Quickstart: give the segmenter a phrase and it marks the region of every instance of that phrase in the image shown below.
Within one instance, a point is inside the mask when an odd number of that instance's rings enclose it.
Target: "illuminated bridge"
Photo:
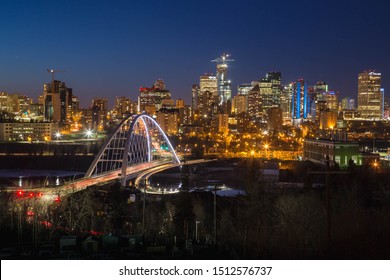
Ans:
[[[87,171],[84,177],[61,186],[49,189],[47,188],[34,188],[33,192],[41,192],[46,195],[55,197],[68,195],[75,192],[83,190],[90,186],[103,184],[119,179],[124,187],[129,179],[135,178],[142,173],[143,177],[148,171],[154,172],[181,165],[180,161],[166,135],[162,129],[154,119],[147,115],[143,114],[137,115],[133,115],[124,120],[116,129],[114,133],[107,139]],[[198,161],[193,163],[200,163]]]

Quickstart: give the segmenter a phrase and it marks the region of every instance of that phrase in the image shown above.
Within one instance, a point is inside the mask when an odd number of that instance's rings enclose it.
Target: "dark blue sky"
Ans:
[[[88,106],[91,99],[96,96],[109,98],[112,105],[115,96],[125,95],[136,101],[139,86],[151,86],[156,79],[163,78],[174,99],[181,98],[190,101],[191,85],[199,82],[199,76],[206,72],[215,72],[215,65],[209,61],[226,52],[231,53],[235,61],[231,66],[229,75],[234,85],[233,93],[236,94],[236,85],[261,78],[269,71],[281,71],[283,84],[303,77],[311,84],[323,79],[335,90],[339,90],[342,96],[357,97],[357,73],[365,69],[374,69],[382,73],[382,84],[385,89],[385,96],[390,90],[390,10],[386,1],[345,1],[341,0],[315,1],[266,1],[244,0],[238,1],[170,0],[150,1],[144,0],[112,1],[94,0],[33,1],[1,0],[0,5],[0,91],[11,93],[22,93],[36,98],[42,91],[44,82],[50,82],[51,77],[45,70],[52,68],[67,71],[56,74],[56,79],[63,80],[81,100],[82,107]]]

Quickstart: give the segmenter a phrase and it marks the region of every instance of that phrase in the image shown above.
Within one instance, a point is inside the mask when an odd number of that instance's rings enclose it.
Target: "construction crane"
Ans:
[[[52,74],[52,93],[56,92],[55,91],[54,81],[55,79],[55,72],[67,72],[63,70],[47,69],[47,73],[48,72]]]
[[[222,54],[222,56],[213,60],[210,61],[212,62],[216,62],[217,64],[221,64],[221,63],[225,64],[225,62],[232,62],[235,60],[233,59],[229,59],[230,54],[224,54],[226,53]]]

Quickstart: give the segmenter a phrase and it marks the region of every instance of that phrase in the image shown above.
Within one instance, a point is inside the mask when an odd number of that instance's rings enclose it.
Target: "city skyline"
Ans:
[[[359,73],[369,69],[382,73],[382,87],[389,88],[387,75],[390,71],[390,66],[386,58],[390,43],[389,32],[389,20],[385,15],[385,1],[380,1],[370,6],[362,5],[363,1],[352,1],[317,3],[302,1],[280,1],[277,8],[270,3],[259,3],[255,1],[245,1],[239,4],[232,1],[227,3],[199,1],[195,3],[184,3],[172,0],[167,4],[154,1],[132,5],[123,1],[108,5],[103,1],[95,1],[93,6],[75,1],[57,2],[42,1],[37,4],[26,1],[2,3],[0,11],[4,24],[3,42],[0,46],[2,66],[0,70],[0,91],[25,94],[34,98],[43,93],[43,85],[52,79],[45,69],[59,69],[67,72],[56,73],[56,79],[66,82],[80,99],[83,107],[90,105],[90,100],[96,96],[109,98],[111,103],[116,96],[127,96],[135,100],[140,86],[151,86],[156,79],[162,78],[175,99],[182,98],[190,105],[192,84],[199,83],[199,77],[205,73],[216,72],[215,64],[210,61],[225,52],[231,53],[235,61],[229,68],[229,77],[232,81],[232,95],[237,93],[237,85],[261,79],[267,72],[278,71],[282,73],[282,83],[289,83],[303,77],[312,86],[318,81],[328,82],[330,90],[339,90],[341,97],[349,96],[357,99],[357,78]],[[63,20],[57,20],[59,14]],[[216,15],[223,19],[216,20]]]

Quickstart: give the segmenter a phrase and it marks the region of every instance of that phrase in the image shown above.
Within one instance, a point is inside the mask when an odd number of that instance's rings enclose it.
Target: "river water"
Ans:
[[[9,187],[28,188],[50,186],[58,186],[76,179],[84,176],[84,173],[71,171],[51,170],[0,170],[0,187]]]

